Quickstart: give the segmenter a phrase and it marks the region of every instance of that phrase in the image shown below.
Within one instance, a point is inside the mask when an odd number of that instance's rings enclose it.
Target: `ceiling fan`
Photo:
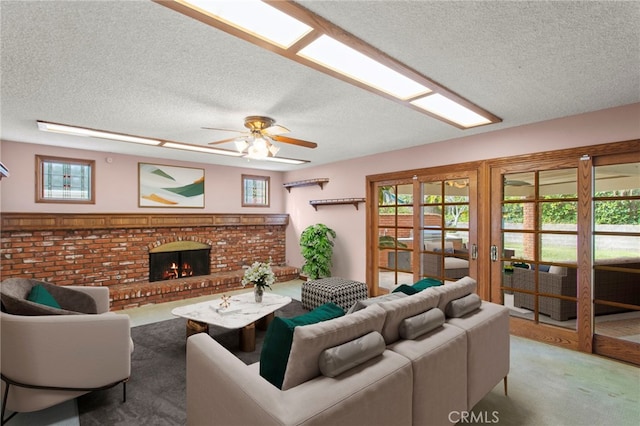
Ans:
[[[228,131],[243,133],[243,136],[231,138],[208,143],[211,145],[221,144],[234,141],[238,152],[243,152],[247,151],[247,157],[252,158],[256,158],[275,157],[280,148],[272,142],[276,141],[308,148],[317,148],[316,143],[288,137],[281,135],[290,131],[287,128],[276,124],[275,120],[269,117],[261,116],[249,116],[245,118],[244,126],[250,130],[246,132],[221,128],[205,127],[202,129]]]

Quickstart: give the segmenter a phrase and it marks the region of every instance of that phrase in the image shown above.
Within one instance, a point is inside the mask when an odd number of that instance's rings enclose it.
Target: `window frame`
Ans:
[[[270,176],[262,176],[242,174],[241,181],[242,207],[270,207]],[[259,195],[257,200],[244,190],[250,181],[254,181],[253,185],[255,186],[255,182],[263,182],[265,185],[265,189],[264,194]]]
[[[95,204],[96,197],[95,194],[95,160],[80,159],[64,157],[60,157],[44,155],[36,155],[35,158],[36,165],[35,196],[35,203],[52,203],[75,204]],[[45,194],[44,181],[44,175],[43,168],[45,163],[53,163],[88,166],[90,171],[89,175],[90,181],[89,186],[89,198],[61,198],[49,197]]]

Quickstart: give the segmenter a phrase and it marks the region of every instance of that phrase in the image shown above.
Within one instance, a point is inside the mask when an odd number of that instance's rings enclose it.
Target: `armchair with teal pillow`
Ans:
[[[73,286],[63,287],[29,278],[9,278],[0,283],[2,310],[0,314],[0,374],[3,403],[0,415],[3,425],[17,413],[41,410],[95,390],[108,388],[127,381],[131,372],[131,354],[133,346],[130,336],[130,324],[128,315],[109,313],[109,291],[108,287]]]

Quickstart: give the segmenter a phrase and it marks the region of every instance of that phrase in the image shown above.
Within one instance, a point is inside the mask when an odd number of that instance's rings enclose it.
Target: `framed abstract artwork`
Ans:
[[[138,163],[139,191],[139,207],[168,207],[191,208],[204,208],[205,204],[204,195],[205,176],[204,169],[144,163]]]
[[[270,177],[265,176],[243,175],[242,176],[242,207],[269,207],[270,203],[269,191],[270,183]]]

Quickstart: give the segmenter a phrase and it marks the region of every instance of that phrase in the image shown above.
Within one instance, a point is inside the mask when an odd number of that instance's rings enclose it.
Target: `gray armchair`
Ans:
[[[90,296],[95,302],[96,314],[33,314],[19,315],[6,312],[7,306],[16,304],[20,297],[26,298],[32,286],[39,284],[53,285],[29,279],[11,278],[0,283],[4,310],[0,314],[1,339],[0,352],[0,364],[2,396],[2,425],[19,412],[30,412],[44,409],[92,391],[104,389],[123,383],[123,395],[126,400],[126,382],[130,376],[132,344],[130,336],[130,324],[128,315],[109,313],[109,290],[105,287],[67,286],[64,290],[73,290]],[[60,301],[64,312],[71,307]],[[14,412],[5,419],[5,412]]]

